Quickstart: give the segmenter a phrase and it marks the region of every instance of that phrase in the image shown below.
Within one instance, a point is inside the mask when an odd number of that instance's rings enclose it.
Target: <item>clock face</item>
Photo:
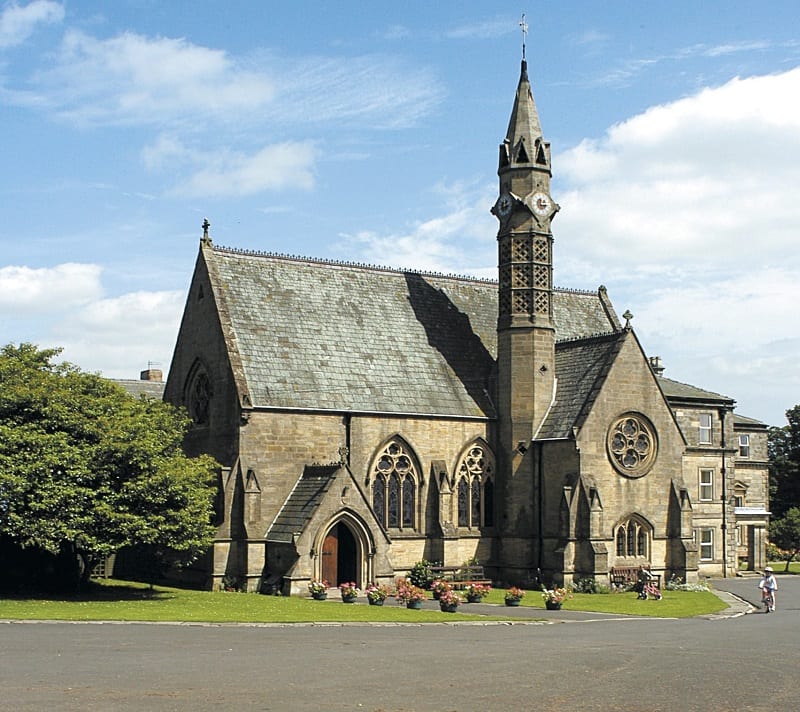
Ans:
[[[500,196],[497,204],[497,208],[498,214],[502,217],[506,217],[510,214],[512,206],[512,202],[511,198],[508,194],[504,194]]]
[[[552,208],[552,202],[548,195],[541,192],[537,192],[532,197],[532,206],[535,213],[541,216],[544,216],[550,213]]]

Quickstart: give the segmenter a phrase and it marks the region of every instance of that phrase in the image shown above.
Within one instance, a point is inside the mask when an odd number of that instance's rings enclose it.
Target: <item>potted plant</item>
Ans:
[[[359,594],[359,590],[355,582],[347,582],[339,585],[342,601],[345,603],[351,603],[355,602]]]
[[[308,585],[308,589],[313,599],[318,600],[325,600],[327,597],[327,591],[329,587],[329,583],[327,581],[311,580]]]
[[[470,583],[466,589],[466,594],[467,602],[472,603],[480,603],[484,597],[488,595],[491,590],[491,586],[486,584],[474,583]]]
[[[405,603],[406,607],[412,609],[421,609],[423,600],[426,598],[426,591],[420,587],[416,586],[407,579],[403,578],[398,578],[396,585],[397,589],[396,598],[400,603]]]
[[[525,594],[524,590],[514,586],[513,586],[507,590],[504,597],[505,605],[508,606],[519,606],[521,601]]]
[[[377,584],[373,583],[366,587],[366,594],[369,605],[383,606],[385,600],[391,593],[390,588],[384,584]]]
[[[555,587],[552,589],[543,589],[542,596],[547,610],[558,610],[562,608],[563,601],[572,596],[569,589],[561,587]]]
[[[452,590],[452,585],[448,582],[443,580],[437,579],[432,582],[430,588],[431,591],[435,600],[440,600],[441,595],[446,592]]]
[[[462,600],[459,595],[451,589],[441,592],[439,599],[440,609],[443,612],[455,613]]]

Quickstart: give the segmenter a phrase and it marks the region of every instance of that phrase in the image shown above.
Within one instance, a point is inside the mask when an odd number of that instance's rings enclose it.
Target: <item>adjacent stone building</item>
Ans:
[[[732,574],[740,564],[763,565],[767,502],[766,426],[734,414],[734,400],[665,378],[659,359],[647,357],[631,326],[631,314],[617,315],[605,290],[581,291],[554,288],[552,221],[559,209],[550,194],[551,160],[523,62],[511,119],[499,153],[499,196],[492,210],[499,221],[497,282],[243,251],[213,245],[206,224],[165,390],[165,400],[186,406],[195,424],[185,444],[189,454],[211,453],[221,464],[215,545],[197,573],[208,586],[218,586],[226,575],[254,591],[275,587],[301,593],[310,579],[366,582],[393,579],[422,558],[453,566],[476,557],[496,581],[523,583],[539,577],[548,582],[607,577],[612,567],[647,565],[665,577]]]

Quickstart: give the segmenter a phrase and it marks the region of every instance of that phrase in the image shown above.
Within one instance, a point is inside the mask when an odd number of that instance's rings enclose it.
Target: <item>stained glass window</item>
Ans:
[[[417,505],[418,489],[417,474],[413,459],[405,446],[398,438],[389,442],[379,455],[372,469],[373,480],[372,489],[372,500],[377,519],[384,528],[415,528],[417,516]]]
[[[493,526],[493,484],[494,462],[492,454],[483,443],[477,442],[468,448],[457,469],[457,504],[456,519],[459,527],[470,527]]]

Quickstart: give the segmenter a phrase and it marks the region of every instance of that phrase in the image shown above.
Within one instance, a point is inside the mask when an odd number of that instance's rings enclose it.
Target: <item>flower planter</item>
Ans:
[[[314,592],[316,593],[312,593],[312,598],[315,600],[326,600],[327,598],[327,592]]]
[[[417,600],[413,601],[407,601],[406,603],[406,607],[407,609],[411,609],[418,610],[422,608],[422,601],[420,600]]]
[[[455,613],[458,608],[458,604],[454,603],[447,603],[440,600],[440,611],[448,613]]]
[[[545,601],[546,609],[549,610],[559,610],[563,607],[561,602],[549,601]]]
[[[354,603],[357,599],[357,595],[342,595],[342,602],[345,603]]]
[[[505,605],[507,606],[514,607],[518,607],[520,604],[520,599],[514,598],[510,599],[506,598],[508,599],[505,599]]]
[[[383,606],[384,604],[384,599],[378,599],[374,600],[368,597],[368,601],[369,605],[376,606]]]
[[[480,603],[483,599],[483,597],[479,595],[467,595],[466,599],[468,603]]]

